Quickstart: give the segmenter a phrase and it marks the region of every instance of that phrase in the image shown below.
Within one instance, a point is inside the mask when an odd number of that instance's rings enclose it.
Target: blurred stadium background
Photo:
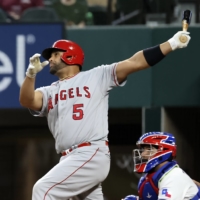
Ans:
[[[182,168],[194,179],[200,181],[199,163],[200,125],[200,68],[199,64],[200,30],[200,0],[105,0],[106,6],[95,5],[88,1],[88,12],[93,15],[86,15],[91,17],[84,28],[68,27],[53,14],[45,11],[54,0],[44,0],[44,7],[41,15],[41,8],[35,8],[33,12],[27,12],[18,22],[10,22],[5,13],[2,9],[0,15],[0,118],[0,195],[2,200],[26,200],[31,199],[31,194],[34,183],[56,164],[60,157],[54,150],[54,141],[49,131],[45,118],[35,118],[30,115],[28,110],[21,107],[18,100],[20,86],[24,78],[29,59],[34,53],[40,53],[45,48],[51,46],[54,41],[61,38],[73,40],[81,45],[85,52],[85,63],[82,70],[90,69],[101,64],[108,64],[122,60],[131,56],[137,51],[166,41],[182,28],[181,21],[182,13],[185,9],[189,9],[194,13],[189,29],[192,38],[188,48],[174,52],[154,67],[131,75],[125,87],[114,89],[110,94],[109,125],[109,138],[111,153],[111,171],[103,185],[105,200],[115,200],[120,199],[126,195],[137,193],[137,183],[139,176],[133,173],[132,150],[135,146],[135,142],[141,134],[151,131],[160,131],[171,132],[176,136],[178,148],[177,160]],[[48,74],[48,67],[37,75],[37,82],[36,87],[48,85],[57,78]]]

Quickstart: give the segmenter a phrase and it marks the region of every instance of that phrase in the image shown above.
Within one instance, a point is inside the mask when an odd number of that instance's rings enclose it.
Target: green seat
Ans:
[[[7,16],[5,12],[5,11],[0,8],[0,23],[5,22],[7,22]]]
[[[89,6],[88,9],[88,11],[92,13],[93,15],[94,26],[95,25],[106,25],[107,23],[107,9],[105,7],[99,6]]]
[[[36,7],[34,8],[30,8],[26,10],[22,13],[22,15],[20,19],[21,22],[54,22],[59,21],[59,19],[56,13],[52,8],[46,7]]]
[[[157,0],[150,0],[152,1],[148,1],[147,6],[148,6],[147,13],[165,13],[166,11],[167,6],[171,6],[169,7],[173,10],[174,8],[177,4],[177,0],[161,0],[163,1]]]
[[[43,2],[45,6],[49,6],[53,4],[56,0],[43,0]]]

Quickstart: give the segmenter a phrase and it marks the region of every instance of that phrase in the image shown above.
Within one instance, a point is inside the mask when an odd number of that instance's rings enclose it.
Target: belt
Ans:
[[[91,142],[85,142],[78,145],[75,145],[68,149],[63,151],[62,153],[61,151],[61,155],[63,156],[67,155],[75,149],[78,148],[86,146],[91,146],[92,145]],[[108,141],[105,141],[105,145],[108,146]]]

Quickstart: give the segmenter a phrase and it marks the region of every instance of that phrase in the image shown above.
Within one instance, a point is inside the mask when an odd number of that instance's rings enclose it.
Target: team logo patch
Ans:
[[[166,197],[171,198],[171,195],[168,189],[162,189],[162,195],[164,195]]]

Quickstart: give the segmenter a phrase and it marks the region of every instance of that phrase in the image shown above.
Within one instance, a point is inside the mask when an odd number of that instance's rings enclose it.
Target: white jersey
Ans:
[[[87,71],[78,73],[77,75],[69,79],[66,79],[62,81],[57,81],[50,86],[38,88],[37,90],[42,92],[43,96],[43,104],[41,112],[34,114],[36,116],[46,116],[48,121],[49,128],[55,139],[55,143],[57,154],[75,145],[88,141],[107,140],[108,130],[108,100],[109,92],[113,87],[125,85],[125,82],[120,85],[117,81],[116,72],[116,63],[109,65],[102,65]]]
[[[198,192],[198,188],[194,182],[192,180],[181,168],[175,167],[170,171],[163,175],[159,181],[158,184],[159,191],[158,200],[189,200],[193,198],[197,193]]]

